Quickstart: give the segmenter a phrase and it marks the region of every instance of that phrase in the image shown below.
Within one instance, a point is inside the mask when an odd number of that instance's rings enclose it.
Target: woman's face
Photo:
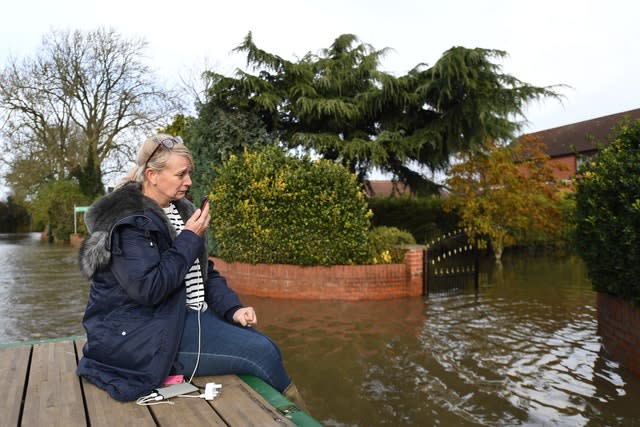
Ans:
[[[171,153],[169,157],[165,168],[160,171],[147,170],[148,185],[145,194],[156,201],[163,207],[167,207],[170,201],[184,198],[192,183],[190,176],[192,169],[192,165],[188,158],[183,156]]]

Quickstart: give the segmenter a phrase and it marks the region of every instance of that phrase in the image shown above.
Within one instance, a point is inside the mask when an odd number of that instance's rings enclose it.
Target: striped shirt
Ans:
[[[190,269],[185,276],[186,293],[187,297],[186,303],[187,307],[197,310],[203,307],[204,300],[204,285],[199,258],[196,258]],[[170,222],[178,235],[184,228],[184,223],[178,211],[174,205],[170,202],[169,206],[163,209]]]

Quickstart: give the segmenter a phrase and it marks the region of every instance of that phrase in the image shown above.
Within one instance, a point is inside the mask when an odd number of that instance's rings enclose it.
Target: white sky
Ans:
[[[328,47],[340,34],[351,33],[377,49],[388,47],[394,50],[383,60],[382,69],[397,74],[404,74],[420,62],[432,65],[452,46],[479,47],[506,51],[509,55],[502,63],[503,71],[533,85],[542,86],[562,84],[571,86],[560,91],[566,97],[562,103],[551,99],[531,106],[525,111],[529,124],[525,131],[537,131],[640,107],[640,56],[636,45],[640,40],[640,3],[632,0],[438,0],[271,0],[200,1],[196,0],[167,1],[163,0],[17,0],[4,2],[0,30],[0,66],[4,66],[9,55],[16,57],[33,56],[45,35],[53,29],[94,29],[101,26],[113,28],[125,36],[141,36],[149,42],[149,58],[160,79],[168,84],[178,84],[180,78],[207,67],[225,75],[244,65],[242,55],[230,53],[251,30],[255,43],[264,50],[291,59]]]

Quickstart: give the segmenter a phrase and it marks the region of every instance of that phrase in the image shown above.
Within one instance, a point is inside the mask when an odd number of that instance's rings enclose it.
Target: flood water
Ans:
[[[362,302],[321,301],[291,301],[243,296],[243,301],[257,308],[261,329],[280,344],[288,370],[304,396],[313,416],[328,426],[640,426],[640,380],[604,356],[597,330],[595,299],[581,261],[575,257],[506,256],[500,269],[490,259],[483,263],[479,292],[468,291],[459,295]],[[86,301],[87,283],[79,275],[76,263],[77,251],[67,246],[40,242],[38,234],[0,235],[0,343],[83,334],[81,318]]]

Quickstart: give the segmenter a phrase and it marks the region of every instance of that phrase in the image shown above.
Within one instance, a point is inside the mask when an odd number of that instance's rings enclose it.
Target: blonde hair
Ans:
[[[148,168],[157,171],[164,169],[171,154],[182,156],[187,158],[193,168],[193,157],[190,151],[182,142],[181,138],[166,134],[157,134],[148,137],[142,144],[138,150],[136,158],[136,166],[133,167],[119,185],[132,181],[143,183],[146,178],[144,171]],[[168,139],[172,140],[174,144],[172,148],[160,147],[161,142]]]

